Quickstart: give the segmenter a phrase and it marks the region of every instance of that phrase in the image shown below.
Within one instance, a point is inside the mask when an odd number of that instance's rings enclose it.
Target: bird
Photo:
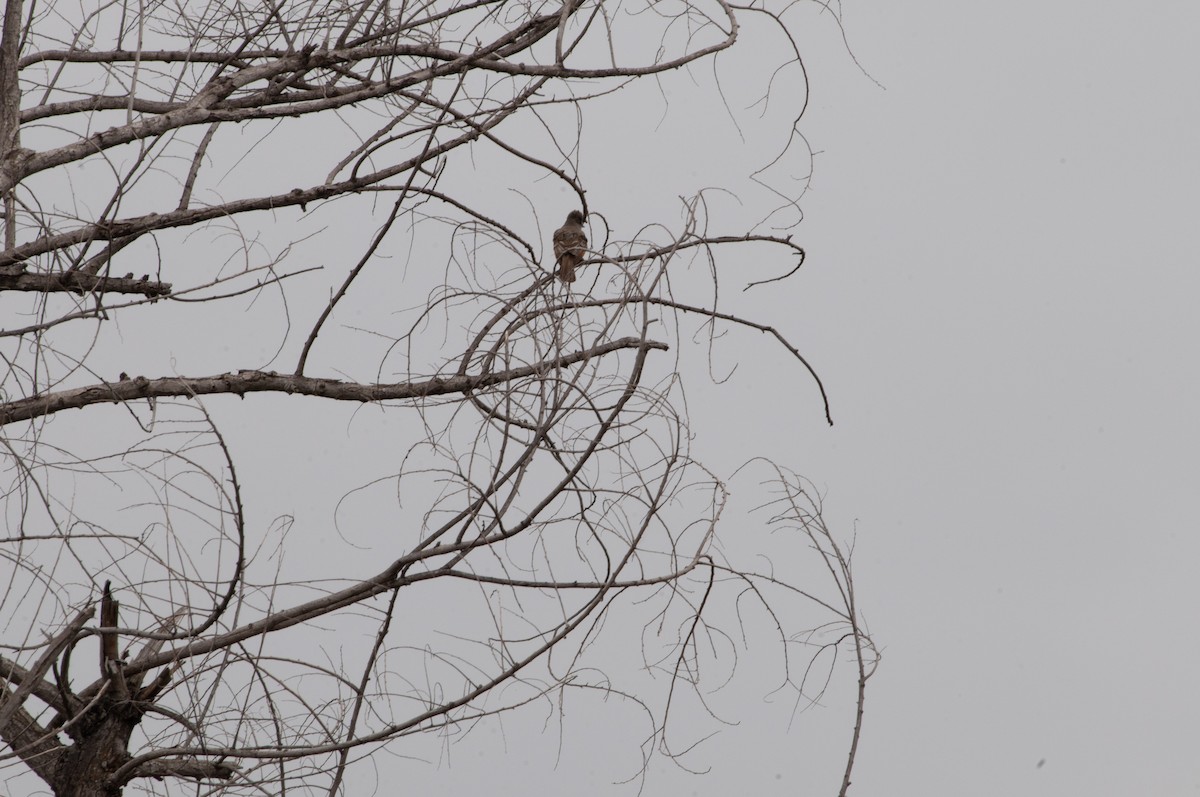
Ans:
[[[575,269],[583,259],[588,242],[582,226],[584,221],[583,213],[578,210],[571,210],[562,226],[553,233],[553,248],[558,276],[563,282],[570,283],[576,280]]]

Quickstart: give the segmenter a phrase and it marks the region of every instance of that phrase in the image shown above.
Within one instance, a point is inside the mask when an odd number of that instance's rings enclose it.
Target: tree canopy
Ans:
[[[402,754],[418,735],[450,740],[514,712],[562,705],[592,695],[638,707],[639,725],[628,741],[642,764],[610,776],[639,785],[654,754],[703,770],[691,751],[709,733],[675,717],[717,716],[706,703],[748,649],[747,626],[765,621],[781,690],[800,708],[820,699],[838,662],[849,661],[855,697],[840,790],[847,790],[875,653],[856,605],[848,548],[823,523],[820,494],[787,467],[744,453],[715,465],[696,454],[686,392],[714,381],[713,352],[770,340],[767,369],[805,376],[794,410],[832,421],[823,384],[785,328],[719,302],[729,278],[751,293],[793,284],[806,255],[794,232],[806,179],[788,172],[811,158],[798,127],[808,87],[786,4],[741,6],[721,2],[221,2],[77,4],[8,2],[0,47],[0,184],[5,220],[0,266],[0,325],[4,592],[0,598],[0,762],[61,795],[168,793],[276,794],[295,789],[349,794],[355,766],[380,749]],[[769,150],[746,144],[757,165],[745,178],[774,200],[719,214],[721,151],[705,166],[715,181],[632,228],[613,202],[592,207],[589,186],[604,173],[627,172],[635,202],[648,144],[617,141],[621,114],[646,115],[647,108],[623,99],[643,84],[663,88],[662,113],[719,117],[745,107],[780,130]],[[759,46],[774,65],[745,86],[719,78],[702,109],[672,107],[664,80],[718,69],[725,54]],[[584,214],[588,243],[573,284],[557,279],[550,235],[570,209]],[[747,483],[751,506],[731,532],[726,516],[735,483]],[[772,423],[743,405],[736,423]]]

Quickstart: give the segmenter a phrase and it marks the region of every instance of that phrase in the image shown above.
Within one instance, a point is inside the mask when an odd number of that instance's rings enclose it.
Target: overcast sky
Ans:
[[[730,383],[690,397],[691,420],[710,456],[754,423],[770,454],[811,478],[825,491],[828,520],[845,537],[855,534],[859,602],[884,657],[868,695],[866,727],[853,792],[860,795],[1082,795],[1179,794],[1200,792],[1200,693],[1195,676],[1200,530],[1192,517],[1200,447],[1200,276],[1183,247],[1197,210],[1200,9],[1190,3],[1059,2],[843,4],[847,49],[832,16],[812,8],[796,19],[813,93],[801,130],[817,154],[796,237],[810,255],[801,275],[781,287],[741,294],[742,276],[727,274],[727,301],[781,327],[818,368],[830,392],[836,426],[825,427],[813,385],[768,343],[717,348],[717,365],[739,368]],[[676,197],[724,180],[780,143],[737,128],[686,93],[712,91],[700,73],[692,87],[667,80],[668,112],[649,98],[643,115],[626,92],[609,121],[590,116],[579,163],[590,206],[626,236]],[[834,794],[851,715],[848,692],[801,716],[754,684],[735,693],[737,721],[702,749],[713,771],[697,778],[659,760],[651,767],[647,794]],[[413,788],[524,794],[534,776],[540,789],[577,794],[603,793],[635,764],[620,727],[568,709],[562,737],[553,719],[512,720],[448,749],[439,766],[403,769]],[[698,137],[726,148],[724,155],[697,163],[686,146]],[[631,183],[629,160],[613,169],[614,158],[643,158],[656,178]],[[754,49],[723,59],[725,80],[753,62]],[[545,729],[551,741],[549,755],[522,733]],[[754,407],[740,424],[728,424],[731,408]]]
[[[806,436],[805,471],[828,488],[832,515],[857,519],[860,598],[885,657],[870,696],[855,793],[945,795],[1200,793],[1200,689],[1196,684],[1199,530],[1195,515],[1200,445],[1200,276],[1188,245],[1197,215],[1200,9],[1189,3],[1056,2],[1044,3],[847,3],[844,22],[852,50],[883,91],[828,49],[808,60],[815,103],[804,129],[820,154],[801,232],[812,259],[800,295],[813,354],[834,395],[836,427]]]
[[[941,795],[1183,794],[1200,792],[1200,689],[1197,685],[1200,531],[1193,512],[1200,473],[1200,275],[1184,244],[1197,216],[1200,10],[1191,3],[1008,2],[1004,3],[843,3],[846,39],[869,78],[852,62],[830,15],[809,14],[802,36],[813,101],[801,128],[818,155],[797,238],[810,252],[804,275],[783,290],[752,293],[761,318],[788,330],[819,369],[832,396],[836,426],[823,428],[811,386],[802,379],[770,400],[796,421],[774,451],[826,489],[829,520],[846,534],[857,531],[856,563],[861,605],[885,657],[871,688],[854,794]],[[770,710],[756,718],[752,695],[738,728],[712,743],[714,772],[700,779],[659,771],[658,794],[833,793],[837,781],[812,776],[813,727],[826,727],[810,712],[786,728]],[[741,385],[747,399],[763,400],[762,371],[749,371]]]
[[[776,455],[825,489],[828,520],[845,535],[855,534],[859,598],[884,659],[869,691],[866,726],[853,793],[861,795],[1111,795],[1200,793],[1200,692],[1195,676],[1200,530],[1193,516],[1200,446],[1200,276],[1184,245],[1197,213],[1200,10],[1193,3],[997,2],[993,3],[843,3],[848,52],[831,15],[808,11],[799,34],[813,94],[801,129],[817,154],[796,237],[810,253],[802,276],[783,287],[734,298],[789,334],[820,371],[832,396],[835,427],[825,428],[811,383],[798,376],[777,381],[791,366],[765,343],[756,363],[740,362],[736,379],[691,401],[692,420],[708,445],[741,431],[724,420],[739,398],[790,421],[786,430],[766,429]],[[772,147],[718,120],[697,123],[686,100],[621,123],[582,151],[581,168],[592,210],[633,223],[638,207],[709,184],[729,160]],[[735,715],[743,722],[707,744],[713,772],[697,778],[656,763],[648,786],[654,794],[834,794],[837,769],[823,760],[844,740],[851,719],[843,702],[794,719],[751,688]],[[523,782],[525,757],[487,744],[462,747],[454,764],[427,782],[448,787]],[[593,793],[612,773],[587,769],[608,747],[575,732],[557,772],[543,782],[571,793]],[[645,153],[676,178],[629,185],[628,174],[592,169],[616,148]],[[697,165],[671,159],[698,128],[708,139],[730,136],[728,157]],[[574,760],[569,751],[580,743],[597,745]]]

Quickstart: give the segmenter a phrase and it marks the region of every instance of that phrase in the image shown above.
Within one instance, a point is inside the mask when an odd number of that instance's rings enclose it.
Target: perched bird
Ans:
[[[579,210],[572,210],[568,215],[565,224],[553,233],[553,246],[558,276],[563,282],[572,283],[576,278],[575,269],[583,259],[588,241],[583,229],[584,216]]]

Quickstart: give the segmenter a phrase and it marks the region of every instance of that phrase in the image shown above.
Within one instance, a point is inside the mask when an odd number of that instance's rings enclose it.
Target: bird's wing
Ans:
[[[553,236],[554,251],[556,260],[561,259],[564,254],[571,253],[581,258],[588,242],[586,236],[578,225],[570,225],[557,229]]]

